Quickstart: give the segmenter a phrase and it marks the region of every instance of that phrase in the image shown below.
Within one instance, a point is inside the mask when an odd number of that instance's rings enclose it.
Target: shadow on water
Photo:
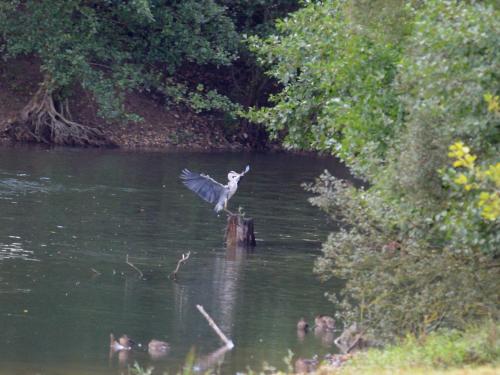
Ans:
[[[308,156],[273,154],[218,153],[214,154],[132,152],[63,149],[3,148],[0,152],[0,343],[0,373],[115,374],[136,361],[144,367],[155,366],[155,373],[179,371],[192,347],[196,350],[199,367],[218,366],[223,374],[244,371],[247,365],[259,370],[264,360],[279,366],[288,349],[305,357],[335,351],[330,343],[311,334],[297,337],[296,321],[303,316],[311,320],[317,313],[334,315],[333,307],[323,296],[336,285],[321,285],[312,273],[313,263],[333,223],[327,224],[324,216],[307,202],[308,193],[301,188],[301,183],[310,182],[325,169],[345,178],[348,172],[333,159]],[[254,220],[257,246],[253,252],[225,250],[223,240],[226,216],[213,213],[212,207],[184,187],[178,177],[183,168],[207,173],[223,183],[228,170],[240,170],[248,163],[252,168],[229,203],[235,211],[241,205]],[[196,309],[195,304],[202,305],[236,346],[232,351],[220,353],[221,342]],[[109,356],[109,333],[130,335],[138,345],[127,354]],[[147,344],[152,338],[170,343],[169,354],[155,359],[147,354]],[[181,267],[176,283],[168,278],[182,254],[191,251],[190,259]],[[145,276],[126,263],[126,256]]]

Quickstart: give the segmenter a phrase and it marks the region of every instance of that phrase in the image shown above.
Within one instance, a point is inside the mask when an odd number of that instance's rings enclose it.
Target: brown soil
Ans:
[[[186,108],[176,107],[168,108],[142,93],[134,92],[127,95],[125,102],[126,111],[140,115],[144,120],[137,123],[108,123],[97,115],[97,106],[90,93],[80,88],[76,88],[73,95],[70,99],[70,109],[73,120],[85,125],[100,127],[119,147],[128,148],[156,148],[160,149],[177,148],[196,150],[237,150],[245,147],[240,143],[228,141],[221,127],[217,125],[217,117],[213,115],[202,115],[194,113]],[[19,58],[13,62],[0,64],[0,143],[6,143],[11,142],[3,132],[6,126],[29,101],[38,88],[42,80],[38,61],[32,58]]]

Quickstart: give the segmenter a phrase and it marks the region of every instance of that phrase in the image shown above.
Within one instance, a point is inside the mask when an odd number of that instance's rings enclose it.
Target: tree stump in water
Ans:
[[[225,237],[226,245],[229,248],[246,248],[246,249],[254,247],[256,245],[254,231],[254,223],[253,219],[249,218],[244,218],[243,215],[235,215],[229,215],[227,225]]]

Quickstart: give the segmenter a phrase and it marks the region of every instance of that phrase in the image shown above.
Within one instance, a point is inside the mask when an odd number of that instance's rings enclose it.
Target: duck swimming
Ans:
[[[149,342],[148,347],[148,352],[152,358],[158,358],[164,356],[168,353],[170,349],[170,345],[167,342],[154,339],[153,339]]]
[[[320,329],[326,331],[333,331],[335,328],[335,321],[332,317],[324,315],[319,315],[315,317],[315,329]]]
[[[113,334],[111,332],[110,337],[110,349],[114,351],[131,350],[131,346],[134,342],[126,335],[122,335],[117,341],[115,338]]]
[[[307,331],[309,327],[309,325],[306,320],[303,317],[298,321],[297,326],[297,330],[303,331]]]

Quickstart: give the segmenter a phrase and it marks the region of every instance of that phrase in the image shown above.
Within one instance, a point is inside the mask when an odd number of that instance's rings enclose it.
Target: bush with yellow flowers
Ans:
[[[448,237],[456,247],[458,241],[461,249],[466,244],[484,252],[496,254],[499,250],[500,243],[500,162],[484,165],[478,165],[476,156],[472,154],[470,148],[459,140],[450,146],[448,155],[451,160],[452,166],[442,172],[444,181],[450,188],[450,194],[446,210],[440,213],[437,217],[443,231],[448,232]]]

